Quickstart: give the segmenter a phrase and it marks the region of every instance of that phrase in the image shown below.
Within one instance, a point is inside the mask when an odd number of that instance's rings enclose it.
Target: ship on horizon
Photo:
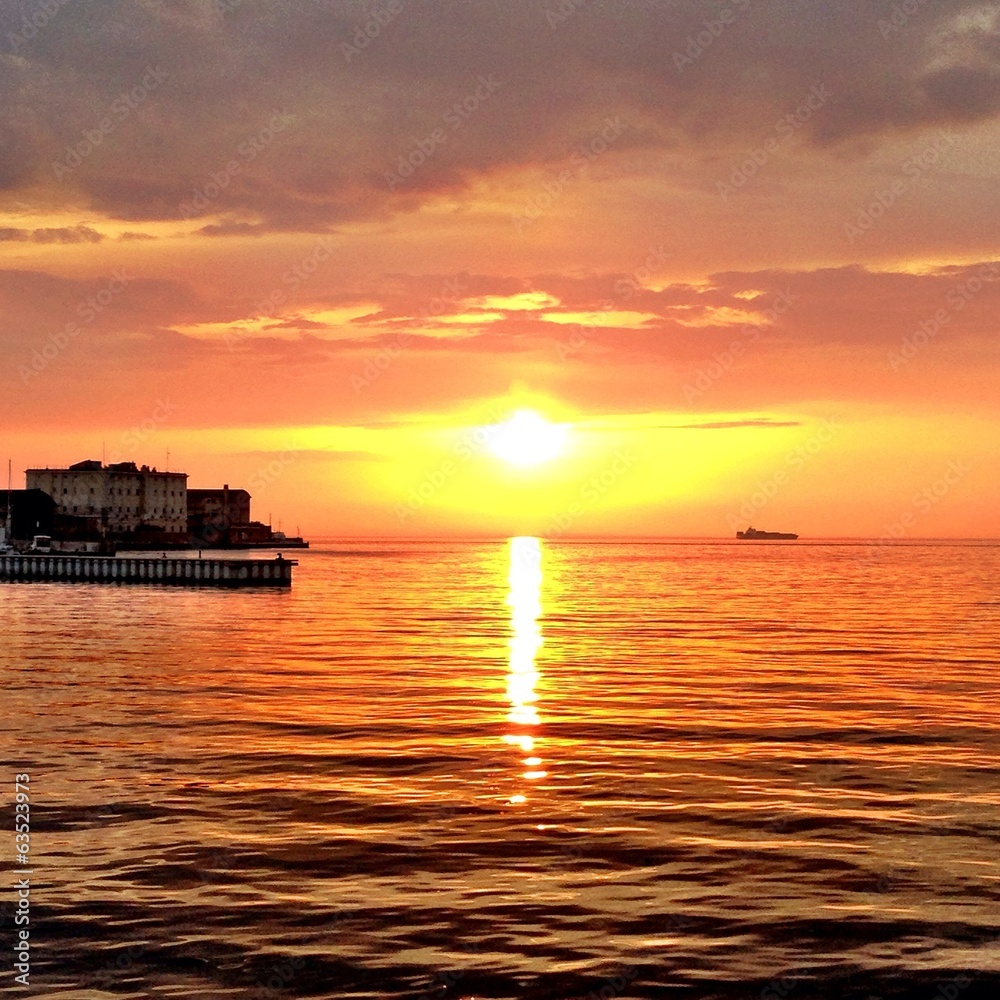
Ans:
[[[759,530],[750,526],[744,531],[736,531],[736,538],[743,540],[795,540],[799,538],[798,534],[792,533]]]

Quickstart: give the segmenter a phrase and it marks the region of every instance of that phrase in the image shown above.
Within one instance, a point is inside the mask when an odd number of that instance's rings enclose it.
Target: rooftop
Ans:
[[[58,473],[89,471],[128,474],[144,474],[187,478],[187,474],[179,472],[162,472],[148,465],[137,466],[135,462],[122,462],[105,465],[100,460],[84,460],[66,468],[60,467],[28,468],[26,473],[51,472],[60,472]]]

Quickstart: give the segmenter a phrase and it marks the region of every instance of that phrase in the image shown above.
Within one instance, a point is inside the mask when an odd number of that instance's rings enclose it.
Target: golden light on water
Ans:
[[[543,779],[547,774],[541,767],[543,760],[536,752],[538,739],[531,731],[541,723],[536,706],[538,699],[536,686],[540,677],[536,663],[537,654],[544,642],[540,622],[542,612],[541,593],[543,578],[541,541],[534,537],[516,537],[510,543],[509,591],[507,601],[511,611],[511,637],[509,643],[509,668],[507,678],[507,697],[510,703],[507,718],[517,729],[504,735],[504,741],[527,755],[521,760],[525,768],[522,777],[527,781]],[[522,793],[510,798],[511,803],[525,802],[526,798]]]

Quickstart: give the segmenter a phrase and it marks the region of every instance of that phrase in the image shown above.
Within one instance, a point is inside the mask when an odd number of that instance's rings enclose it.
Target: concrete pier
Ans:
[[[250,559],[184,558],[141,555],[117,557],[61,554],[0,554],[0,582],[73,582],[238,587],[291,587],[292,569],[298,562],[280,557],[274,559]]]

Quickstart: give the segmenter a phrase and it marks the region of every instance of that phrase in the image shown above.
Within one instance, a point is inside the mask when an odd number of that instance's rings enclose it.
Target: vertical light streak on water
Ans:
[[[872,561],[869,543],[580,543],[522,538],[495,543],[341,543],[307,550],[288,593],[34,583],[0,586],[0,758],[31,774],[38,950],[31,967],[39,996],[259,997],[281,978],[273,998],[344,996],[373,1000],[435,995],[542,998],[616,994],[634,1000],[683,992],[693,1000],[741,1000],[780,993],[790,999],[1000,997],[999,708],[1000,544],[929,543],[888,546]],[[0,981],[0,998],[20,992]]]
[[[510,705],[507,718],[514,728],[503,736],[505,742],[517,748],[526,755],[521,762],[526,768],[522,775],[526,782],[546,777],[546,772],[540,768],[542,761],[538,754],[537,728],[540,723],[537,706],[538,697],[536,687],[540,676],[536,664],[536,657],[544,641],[539,621],[542,615],[541,595],[543,579],[541,541],[534,537],[517,537],[510,540],[509,589],[507,603],[511,610],[507,694]],[[526,795],[518,792],[509,799],[513,804],[526,802]]]

